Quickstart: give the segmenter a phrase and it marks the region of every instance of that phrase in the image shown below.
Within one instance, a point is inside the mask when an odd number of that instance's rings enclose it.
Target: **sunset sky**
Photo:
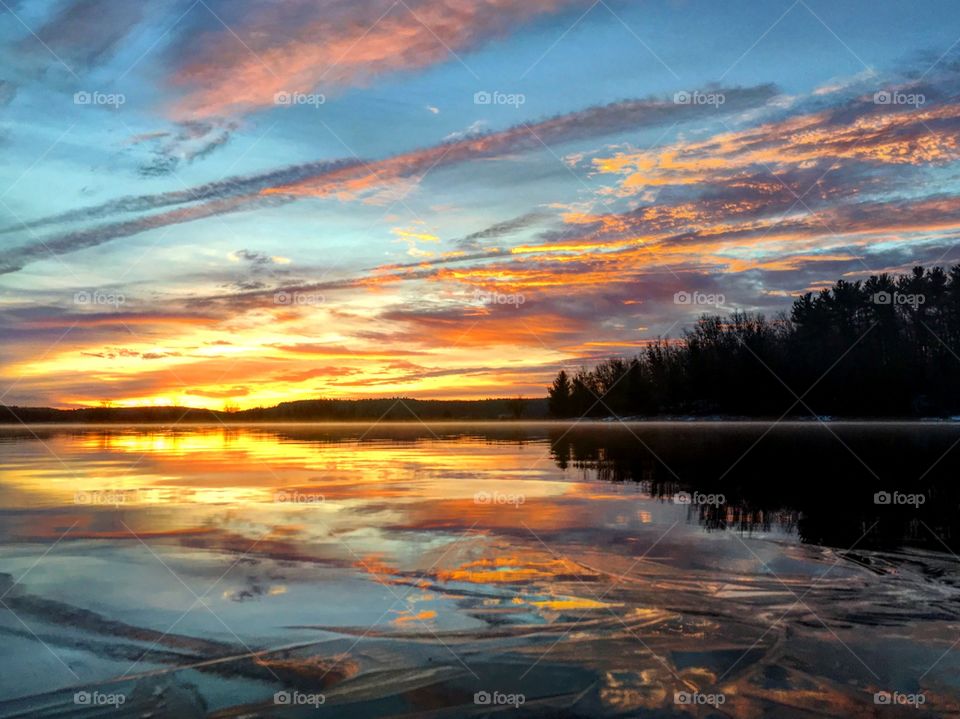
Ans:
[[[632,353],[657,336],[677,337],[700,313],[741,309],[772,314],[789,308],[791,296],[846,278],[960,261],[954,246],[960,223],[960,18],[955,1],[695,0],[177,0],[0,0],[0,404],[56,406],[164,404],[247,407],[315,397],[410,396],[426,398],[542,395],[556,369]],[[691,296],[723,300],[720,306],[682,301]]]

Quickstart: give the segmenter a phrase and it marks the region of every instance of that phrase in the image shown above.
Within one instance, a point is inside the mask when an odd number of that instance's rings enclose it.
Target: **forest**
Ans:
[[[777,417],[786,416],[915,417],[960,415],[960,268],[959,264],[949,269],[916,267],[905,275],[876,274],[863,281],[838,280],[832,287],[797,297],[790,311],[770,319],[760,314],[736,312],[728,316],[704,315],[678,339],[657,338],[633,358],[615,357],[572,373],[561,369],[549,390],[549,412],[554,418],[665,415]]]

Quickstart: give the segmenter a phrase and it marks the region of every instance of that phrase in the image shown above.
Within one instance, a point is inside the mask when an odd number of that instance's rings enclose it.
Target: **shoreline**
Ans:
[[[276,420],[191,421],[178,422],[158,421],[110,421],[88,422],[35,421],[18,423],[0,422],[0,428],[47,427],[189,427],[300,426],[410,426],[437,425],[460,426],[488,426],[499,427],[532,425],[541,426],[545,425],[599,427],[670,425],[813,425],[823,424],[836,425],[960,425],[960,417],[936,418],[855,418],[851,417],[805,418],[700,417],[670,416],[649,418],[516,419],[504,420],[482,419],[436,419],[378,420],[374,418],[349,420],[329,420],[325,419],[288,421]]]

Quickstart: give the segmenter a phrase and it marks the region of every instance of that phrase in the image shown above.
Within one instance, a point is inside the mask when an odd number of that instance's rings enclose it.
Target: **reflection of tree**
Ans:
[[[633,451],[631,447],[618,445],[601,445],[575,440],[571,435],[551,445],[551,454],[560,468],[564,469],[572,465],[575,469],[589,470],[595,473],[599,480],[614,482],[639,481],[651,480],[654,476],[653,465],[654,459],[650,455]]]
[[[775,526],[780,532],[796,533],[799,514],[796,510],[772,510],[752,508],[743,505],[726,504],[718,506],[710,505],[700,505],[693,507],[691,511],[697,513],[699,521],[707,530],[721,530],[728,529],[747,534],[755,532],[770,532]]]
[[[946,424],[906,425],[833,425],[829,430],[816,423],[780,425],[770,430],[767,424],[725,423],[664,423],[647,425],[559,428],[552,432],[551,455],[559,468],[579,470],[585,479],[619,483],[636,482],[653,497],[669,502],[678,491],[724,494],[726,504],[691,506],[689,515],[709,530],[768,531],[772,528],[797,533],[803,542],[848,547],[859,541],[861,547],[893,547],[911,543],[942,551],[944,546],[926,529],[927,525],[948,544],[960,534],[960,485],[954,480],[960,470],[960,452],[950,452],[960,428]],[[877,504],[874,495],[880,490],[923,497],[923,505]]]

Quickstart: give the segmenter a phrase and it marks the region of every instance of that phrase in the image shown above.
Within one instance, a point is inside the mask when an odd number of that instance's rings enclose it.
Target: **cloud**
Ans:
[[[48,64],[51,50],[74,71],[96,67],[113,56],[134,27],[142,20],[147,4],[120,0],[68,0],[54,15],[37,30],[35,38],[32,34],[20,41],[20,52],[43,60]]]
[[[282,197],[275,199],[258,196],[238,196],[206,203],[118,223],[65,233],[46,240],[19,246],[0,254],[0,275],[20,270],[29,262],[95,247],[119,238],[133,236],[152,229],[194,221],[236,211],[249,210],[283,203]]]
[[[370,164],[365,163],[339,171],[264,190],[264,193],[295,195],[355,197],[387,182],[421,175],[430,170],[476,160],[505,156],[514,153],[536,151],[574,141],[632,130],[637,130],[719,116],[763,105],[777,94],[772,84],[754,87],[723,89],[727,102],[718,110],[705,105],[685,105],[658,98],[627,100],[556,116],[536,122],[518,124],[505,130],[467,137],[395,156]]]
[[[242,15],[229,23],[231,30],[205,34],[203,42],[177,45],[179,66],[170,83],[183,94],[172,112],[180,119],[226,116],[272,106],[277,93],[325,91],[368,84],[383,74],[420,69],[453,59],[451,53],[466,53],[536,17],[583,4],[585,0],[414,0],[392,4],[384,0],[332,0],[322,3],[293,0],[281,6],[272,2],[247,2]]]
[[[232,254],[232,258],[245,261],[255,266],[264,266],[276,264],[283,264],[282,262],[278,262],[279,258],[260,252],[242,249]]]
[[[870,67],[856,74],[833,78],[822,85],[814,89],[813,94],[817,96],[829,95],[835,93],[847,91],[853,88],[861,87],[872,81],[875,83],[878,73]]]
[[[949,97],[935,96],[921,108],[883,107],[863,98],[840,99],[831,107],[795,108],[776,120],[707,135],[685,136],[657,149],[586,152],[576,168],[593,167],[599,197],[616,203],[616,210],[591,213],[589,203],[565,210],[561,225],[539,210],[503,220],[449,241],[417,225],[397,226],[399,236],[435,251],[435,257],[402,264],[384,264],[360,275],[310,283],[310,269],[298,268],[301,277],[280,276],[276,256],[248,246],[231,254],[241,275],[224,295],[189,298],[168,306],[213,317],[218,328],[244,317],[251,338],[291,327],[310,327],[294,341],[263,347],[225,389],[197,363],[197,392],[219,393],[247,386],[251,401],[260,401],[261,383],[288,383],[323,392],[339,387],[376,392],[384,388],[441,386],[456,371],[470,389],[486,385],[493,373],[462,359],[482,347],[497,347],[499,360],[532,356],[588,362],[613,352],[631,353],[652,335],[673,333],[702,309],[674,305],[673,294],[679,290],[723,293],[729,306],[770,312],[783,307],[788,295],[836,278],[943,255],[960,225],[960,199],[946,187],[932,194],[929,174],[955,161],[954,142],[960,132],[960,109]],[[269,175],[295,179],[291,184],[264,184],[264,176],[228,180],[207,189],[208,200],[92,230],[121,236],[155,226],[255,207],[259,201],[289,202],[303,195],[355,197],[364,181],[377,188],[427,162],[448,161],[437,154],[447,150],[455,162],[471,162],[543,147],[524,140],[519,127],[370,162],[282,168]],[[666,108],[616,104],[531,124],[533,132],[556,143],[603,134],[608,128],[677,120]],[[324,293],[323,324],[342,345],[306,342],[317,326],[316,309],[276,308],[274,294],[280,290]],[[523,306],[477,301],[475,291],[524,295]],[[174,356],[147,361],[156,354],[189,351],[160,345],[125,360],[155,366]],[[187,194],[130,199],[147,206],[190,201]],[[120,330],[117,319],[108,314],[83,331]],[[403,359],[394,348],[404,344],[431,359]],[[861,127],[859,146],[850,145],[850,127]],[[173,318],[160,336],[182,332]],[[242,348],[246,338],[231,325],[230,334]],[[344,368],[341,374],[319,371],[325,364]],[[371,306],[367,291],[379,291],[383,297]],[[57,326],[67,329],[75,317],[68,314]],[[291,191],[260,194],[264,188],[287,188]],[[72,240],[82,244],[95,238],[81,234]],[[94,353],[117,340],[91,347]],[[448,358],[463,351],[458,363]]]
[[[484,120],[477,120],[472,123],[466,128],[464,130],[451,132],[443,138],[444,142],[459,140],[471,136],[476,136],[482,134],[484,128],[488,123]]]
[[[389,310],[381,314],[380,319],[408,326],[409,330],[396,332],[391,338],[393,342],[413,343],[425,346],[491,347],[504,345],[541,348],[560,342],[570,342],[587,329],[586,324],[566,315],[510,307],[498,308],[462,306],[442,309],[401,309]]]
[[[245,274],[232,280],[227,286],[243,292],[260,290],[268,286],[268,281],[272,282],[286,275],[289,271],[276,268],[290,263],[290,259],[283,257],[270,255],[260,252],[242,249],[230,254],[230,260],[246,263]]]
[[[275,186],[279,182],[295,182],[303,178],[314,177],[358,164],[357,160],[325,160],[294,165],[255,175],[238,176],[193,187],[188,189],[161,193],[121,197],[90,207],[77,209],[6,227],[0,230],[0,234],[38,229],[50,225],[92,221],[122,214],[145,212],[171,206],[197,202],[221,200],[247,195],[255,195],[262,190]],[[156,137],[155,132],[148,137]]]
[[[0,107],[10,104],[16,95],[18,87],[15,83],[5,80],[0,80]]]
[[[909,88],[926,100],[920,107],[875,103],[872,97],[855,99],[833,108],[795,116],[743,130],[726,132],[700,141],[682,141],[663,148],[624,152],[592,160],[598,172],[623,175],[618,194],[622,196],[638,195],[653,188],[668,186],[704,186],[709,182],[733,182],[744,172],[765,172],[776,183],[775,174],[786,169],[795,171],[819,168],[824,176],[832,166],[852,167],[856,162],[876,166],[892,165],[902,167],[943,164],[957,160],[960,147],[960,104],[953,98],[937,102],[942,92],[927,85]]]
[[[161,351],[141,352],[119,347],[111,347],[98,352],[85,351],[81,351],[81,355],[113,360],[119,358],[139,358],[147,360],[163,359],[169,357],[178,357],[182,356],[182,352],[167,352]]]
[[[157,132],[131,138],[132,145],[148,144],[152,145],[153,159],[140,167],[139,173],[145,177],[152,177],[168,175],[176,171],[181,163],[190,163],[205,158],[228,143],[234,130],[238,127],[234,122],[203,122],[194,121],[179,123],[174,132]]]
[[[355,347],[350,347],[338,344],[298,343],[296,344],[277,344],[272,347],[288,353],[308,356],[313,360],[319,357],[344,358],[360,358],[377,360],[400,356],[417,356],[427,354],[418,350],[388,348],[372,349],[366,349]]]
[[[469,252],[478,252],[484,249],[484,241],[506,237],[535,224],[549,216],[545,213],[539,212],[532,212],[508,220],[496,223],[476,232],[472,233],[454,241],[454,245],[461,250]]]
[[[523,152],[542,150],[544,143],[550,145],[702,118],[707,114],[715,117],[718,110],[692,105],[680,105],[665,99],[627,100],[553,117],[536,123],[516,125],[505,130],[416,150],[377,161],[326,161],[296,165],[261,174],[215,182],[189,190],[122,198],[95,206],[5,228],[2,232],[37,228],[48,224],[94,219],[116,213],[141,211],[190,202],[207,201],[187,208],[138,219],[70,232],[0,253],[0,274],[18,271],[27,262],[49,255],[76,251],[166,225],[182,223],[231,212],[281,204],[302,196],[355,199],[397,181],[420,177],[430,169]],[[762,105],[776,94],[771,84],[756,87],[725,89],[724,113]]]

